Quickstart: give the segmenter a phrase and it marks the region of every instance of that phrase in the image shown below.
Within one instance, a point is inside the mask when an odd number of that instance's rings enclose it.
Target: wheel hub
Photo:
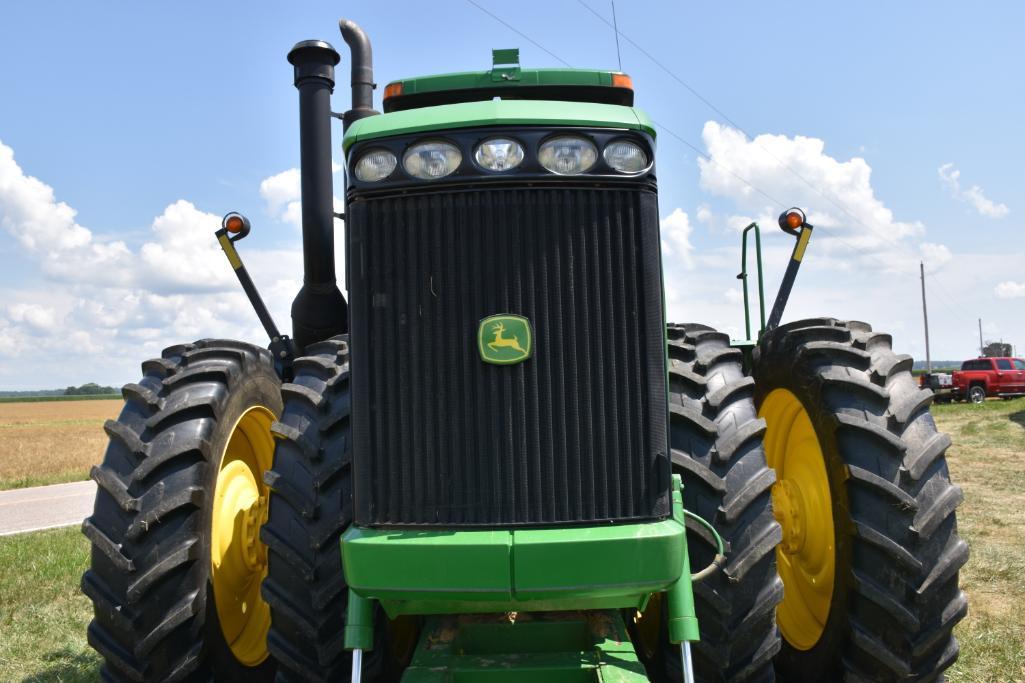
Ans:
[[[789,644],[800,650],[810,650],[821,637],[829,614],[835,579],[835,540],[830,483],[822,450],[808,413],[798,398],[788,390],[776,389],[767,396],[760,409],[760,415],[767,420],[765,443],[767,463],[776,471],[777,480],[772,489],[774,514],[782,529],[783,539],[777,550],[778,572],[784,584],[784,598],[777,609],[777,618],[782,634]]]
[[[783,479],[776,482],[772,489],[772,497],[775,517],[783,529],[782,549],[786,554],[791,555],[798,554],[805,542],[804,505],[799,488],[790,479]]]
[[[236,659],[245,666],[256,666],[268,657],[266,639],[270,624],[270,610],[260,594],[260,585],[267,572],[267,549],[259,537],[259,531],[269,512],[269,492],[261,477],[272,466],[274,443],[269,427],[276,417],[266,408],[258,406],[246,411],[235,425],[221,460],[212,508],[211,529],[211,581],[218,618],[224,638]]]

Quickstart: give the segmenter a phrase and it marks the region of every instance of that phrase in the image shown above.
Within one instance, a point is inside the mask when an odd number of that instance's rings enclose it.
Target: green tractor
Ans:
[[[359,26],[343,19],[339,27],[351,53],[352,109],[335,115],[329,106],[339,54],[323,41],[302,41],[288,54],[299,93],[304,284],[292,305],[292,337],[279,333],[234,247],[251,229],[246,217],[229,213],[216,236],[269,334],[270,348],[215,338],[171,347],[142,365],[143,378],[124,387],[124,412],[105,426],[111,443],[92,476],[99,486],[93,515],[82,526],[93,547],[81,588],[95,605],[87,639],[102,656],[106,681],[618,681],[938,681],[959,652],[951,630],[968,609],[957,576],[968,555],[954,518],[962,493],[949,479],[944,453],[950,444],[929,415],[931,394],[913,381],[911,357],[893,354],[890,337],[863,323],[824,318],[779,324],[813,228],[798,208],[783,213],[779,225],[795,237],[794,255],[767,321],[759,269],[760,330],[742,343],[702,324],[665,324],[653,125],[636,107],[630,77],[605,70],[521,69],[516,50],[496,50],[491,70],[399,80],[385,87],[382,114],[374,110],[370,44]],[[335,285],[331,117],[344,120],[346,294]]]

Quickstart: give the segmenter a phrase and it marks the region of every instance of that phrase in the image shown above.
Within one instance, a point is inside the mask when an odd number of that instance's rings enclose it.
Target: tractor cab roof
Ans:
[[[383,107],[385,113],[439,105],[490,100],[497,98],[505,100],[536,100],[582,102],[628,106],[633,106],[634,96],[630,77],[619,72],[585,69],[522,69],[519,64],[519,49],[493,50],[493,67],[489,70],[425,76],[393,81],[385,87]]]

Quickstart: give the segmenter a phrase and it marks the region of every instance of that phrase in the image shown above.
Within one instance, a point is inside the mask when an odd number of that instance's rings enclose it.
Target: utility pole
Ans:
[[[978,321],[979,332],[980,352],[980,357],[985,355],[982,333],[981,318],[979,318]]]
[[[924,263],[920,261],[921,291],[922,295],[923,317],[924,321],[925,341],[927,373],[931,375],[932,373],[929,336],[929,329],[927,309],[924,270]]]

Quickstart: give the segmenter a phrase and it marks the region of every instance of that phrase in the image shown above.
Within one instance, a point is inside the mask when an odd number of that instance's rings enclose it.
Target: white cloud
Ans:
[[[677,207],[670,215],[660,221],[663,253],[667,256],[671,256],[680,261],[686,269],[691,269],[694,265],[692,255],[693,247],[689,239],[693,230],[687,213]]]
[[[260,194],[267,203],[267,210],[278,219],[297,228],[301,228],[301,180],[299,168],[292,168],[262,180],[260,187]]]
[[[162,214],[154,219],[152,226],[154,241],[145,243],[140,250],[141,263],[136,280],[138,285],[155,292],[224,291],[238,285],[233,274],[226,266],[225,257],[213,236],[221,224],[221,218],[213,214],[201,211],[188,201],[179,200],[165,208]]]
[[[0,290],[0,301],[13,302],[0,308],[0,384],[4,388],[41,388],[93,381],[135,381],[140,361],[159,355],[163,347],[208,336],[247,339],[263,345],[265,335],[213,236],[221,219],[183,199],[172,203],[153,219],[146,241],[134,250],[121,241],[104,237],[75,222],[76,210],[57,200],[53,188],[25,173],[15,161],[12,149],[0,143],[0,231],[11,233],[21,251],[45,281],[40,287]],[[276,250],[247,248],[245,256],[265,300],[280,325],[287,325],[289,304],[301,281],[301,251],[296,247]],[[293,193],[280,178],[288,173],[272,177],[263,184],[275,201],[288,202]],[[70,348],[82,362],[65,363]]]
[[[991,218],[1002,218],[1010,212],[1006,204],[995,202],[986,197],[980,185],[973,185],[966,190],[961,190],[960,177],[960,172],[953,163],[946,163],[938,168],[938,174],[942,183],[947,189],[951,196],[960,201],[969,203],[980,215]]]
[[[26,328],[34,333],[43,334],[48,334],[56,331],[58,321],[56,313],[53,308],[29,303],[16,303],[7,307],[7,317],[14,323],[24,323]]]
[[[764,228],[774,228],[781,206],[775,202],[803,207],[816,230],[814,240],[819,257],[829,259],[834,267],[842,270],[903,272],[910,273],[917,270],[917,261],[924,256],[944,262],[949,260],[950,252],[944,245],[925,242],[915,244],[927,232],[922,222],[898,220],[876,195],[871,182],[871,168],[864,159],[856,157],[843,161],[827,155],[824,140],[810,137],[763,134],[750,140],[743,132],[711,120],[702,128],[709,159],[699,159],[701,188],[710,193],[730,200],[740,212],[725,219],[727,226],[740,229],[755,219]],[[929,263],[931,269],[939,268],[940,263]],[[706,212],[702,222],[709,222]]]
[[[1025,282],[1004,281],[998,284],[994,290],[996,296],[1002,299],[1025,298]]]

